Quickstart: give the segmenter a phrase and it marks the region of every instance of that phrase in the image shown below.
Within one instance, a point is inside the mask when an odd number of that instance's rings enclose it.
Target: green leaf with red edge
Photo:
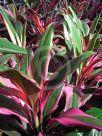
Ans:
[[[97,68],[99,69],[94,69],[89,76],[89,80],[90,79],[97,76],[102,75],[102,68]],[[101,65],[101,62],[100,63]]]
[[[75,58],[68,62],[63,66],[61,67],[55,72],[54,73],[49,79],[47,83],[46,88],[49,90],[50,87],[50,90],[55,88],[61,85],[61,84],[67,76],[71,74],[79,67],[81,63],[93,54],[95,53],[91,51],[87,51],[89,52],[86,52],[83,54]]]
[[[39,92],[39,87],[35,80],[31,79],[19,71],[13,69],[5,70],[1,69],[3,70],[0,70],[0,76],[5,77],[9,79],[10,79],[10,80],[12,83],[13,84],[19,88],[21,88],[21,90],[25,92],[27,95],[31,95],[36,94]]]
[[[32,67],[33,75],[34,79],[36,80],[38,84],[40,84],[42,80],[44,82],[46,79],[47,74],[48,70],[48,68],[50,57],[50,52],[52,48],[53,32],[53,30],[52,25],[49,25],[46,29],[45,33],[43,35],[41,40],[39,44],[39,46],[35,53],[35,55],[33,61]]]
[[[4,20],[4,22],[8,31],[10,37],[13,43],[19,45],[21,47],[22,47],[18,34],[17,34],[15,29],[9,17],[5,11],[5,10],[1,5],[0,7],[0,13],[2,16]]]
[[[49,125],[53,124],[52,125],[57,122],[57,123],[67,127],[84,126],[82,127],[86,127],[93,128],[100,130],[102,130],[102,121],[92,116],[87,114],[76,108],[72,109],[70,109],[63,113],[59,116],[55,118],[52,118],[50,121]]]
[[[50,96],[49,96],[47,101],[44,107],[43,113],[43,117],[45,117],[52,112],[57,108],[57,105],[60,99],[62,90],[62,87],[61,87],[57,89],[52,92],[51,92]]]
[[[0,52],[3,53],[17,54],[28,54],[26,49],[24,49],[20,47],[15,44],[14,44],[8,40],[3,38],[0,38]]]

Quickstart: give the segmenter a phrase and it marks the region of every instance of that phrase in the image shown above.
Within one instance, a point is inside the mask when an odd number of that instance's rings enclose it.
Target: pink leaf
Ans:
[[[27,119],[12,111],[5,108],[0,108],[0,114],[9,115],[14,115],[18,116],[21,120],[27,123],[29,123]]]
[[[100,130],[102,130],[102,121],[99,120],[93,117],[92,116],[85,113],[80,110],[75,108],[76,109],[72,109],[68,110],[61,115],[56,118],[51,119],[49,123],[51,125],[52,123],[56,123],[57,122],[67,127],[80,126],[88,127],[90,128],[94,128]]]
[[[44,136],[40,131],[38,135],[39,136]]]
[[[73,94],[73,88],[70,86],[65,86],[63,90],[63,94],[65,95],[66,101],[65,107],[64,111],[65,111],[69,108],[70,102],[72,98]]]

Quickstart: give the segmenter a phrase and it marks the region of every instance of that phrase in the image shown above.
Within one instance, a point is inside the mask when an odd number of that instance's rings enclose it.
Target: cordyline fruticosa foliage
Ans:
[[[101,28],[99,27],[101,22],[101,13],[96,16],[94,20],[90,17],[88,23],[83,13],[80,14],[81,10],[84,10],[83,5],[87,3],[87,1],[82,1],[75,6],[75,3],[70,3],[70,7],[65,0],[60,1],[52,0],[51,2],[42,0],[38,3],[37,1],[30,3],[27,0],[24,6],[17,5],[11,0],[10,4],[4,4],[5,8],[0,6],[0,67],[0,130],[7,135],[12,136],[76,136],[96,136],[102,135],[102,107],[101,103],[102,95],[102,61]]]

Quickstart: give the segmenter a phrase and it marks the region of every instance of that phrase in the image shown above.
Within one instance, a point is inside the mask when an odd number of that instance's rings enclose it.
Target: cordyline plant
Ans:
[[[102,95],[100,83],[102,80],[101,74],[102,70],[101,66],[102,62],[100,39],[100,35],[94,31],[96,27],[98,21],[95,20],[90,29],[85,22],[80,20],[76,15],[71,7],[69,5],[67,14],[63,13],[60,16],[61,22],[60,22],[63,27],[60,31],[60,36],[56,31],[54,23],[50,23],[43,29],[38,18],[33,18],[32,12],[35,12],[31,9],[27,10],[36,25],[41,33],[39,42],[36,43],[34,50],[27,45],[26,38],[26,30],[27,22],[24,15],[24,9],[23,11],[15,9],[15,5],[13,5],[13,13],[9,8],[5,10],[4,8],[0,6],[0,12],[2,21],[6,27],[9,36],[0,38],[0,95],[0,130],[4,133],[11,136],[17,135],[18,136],[22,135],[23,136],[65,136],[86,135],[81,132],[85,128],[87,128],[87,132],[93,129],[97,129],[92,131],[88,134],[91,135],[98,133],[97,130],[102,130],[102,118],[100,114],[102,111],[98,105],[93,102],[93,97]],[[19,16],[21,12],[23,14],[20,16]],[[85,110],[86,107],[89,110]]]

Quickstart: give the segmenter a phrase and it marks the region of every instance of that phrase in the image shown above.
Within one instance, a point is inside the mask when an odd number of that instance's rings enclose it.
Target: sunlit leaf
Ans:
[[[18,36],[12,23],[11,22],[10,18],[9,17],[2,6],[0,6],[0,13],[2,16],[4,20],[6,26],[11,39],[13,43],[19,45],[21,47],[22,47],[21,44],[20,40]]]

